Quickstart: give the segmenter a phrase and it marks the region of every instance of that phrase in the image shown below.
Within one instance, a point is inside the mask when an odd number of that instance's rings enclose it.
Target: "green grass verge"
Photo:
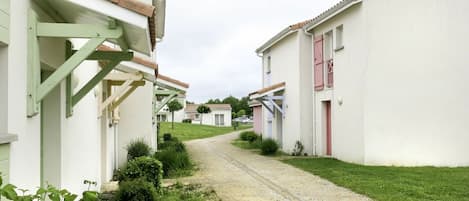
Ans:
[[[244,141],[238,138],[232,141],[231,144],[239,148],[249,150],[255,153],[263,155],[261,153],[260,147],[261,145],[261,141],[256,141],[252,143],[247,142],[249,141]],[[269,155],[264,155],[262,156],[273,157],[277,157],[290,156],[284,152],[280,150],[278,150],[275,154]]]
[[[183,185],[179,183],[175,185],[167,188],[162,188],[158,196],[158,201],[178,201],[182,200],[187,201],[218,201],[220,200],[213,189],[208,189],[202,188],[202,186],[198,184]]]
[[[232,127],[221,127],[211,126],[196,124],[178,123],[174,123],[174,129],[171,128],[171,122],[161,122],[160,127],[160,132],[161,138],[164,133],[171,133],[173,137],[177,137],[180,141],[186,141],[196,139],[206,138],[215,136],[229,133],[235,131]],[[239,130],[247,129],[252,127],[252,125],[240,125]]]
[[[375,200],[388,201],[392,201],[396,200],[403,201],[430,200],[469,200],[469,168],[448,168],[426,167],[395,167],[373,166],[365,166],[343,162],[335,159],[323,158],[300,158],[294,159],[281,160],[284,162],[324,178],[336,184],[350,189],[355,192],[366,195]]]

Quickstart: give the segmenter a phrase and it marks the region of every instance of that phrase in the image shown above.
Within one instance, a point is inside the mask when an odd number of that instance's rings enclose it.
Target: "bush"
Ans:
[[[264,155],[271,155],[276,153],[279,147],[277,143],[277,142],[272,139],[267,139],[263,141],[262,140],[261,149],[261,153]]]
[[[172,172],[177,170],[190,168],[192,165],[190,161],[188,153],[186,151],[182,151],[178,150],[174,147],[169,147],[167,148],[155,153],[154,157],[155,159],[160,161],[163,165],[163,170],[164,176],[167,176]]]
[[[118,172],[118,181],[126,181],[141,178],[153,184],[155,188],[159,188],[162,179],[163,169],[161,162],[151,157],[143,156],[144,157],[139,157],[132,160],[128,162],[124,168]]]
[[[190,119],[184,119],[183,118],[182,123],[190,123],[188,124],[192,123],[192,120]]]
[[[138,139],[138,140],[131,142],[126,148],[128,152],[127,157],[128,160],[133,160],[131,159],[137,158],[143,156],[150,156],[151,149],[149,145],[145,143],[143,139]]]
[[[116,194],[115,200],[118,201],[155,201],[158,199],[157,196],[157,192],[153,184],[142,179],[135,179],[137,180],[132,180],[128,181],[120,182],[119,187],[119,189]]]
[[[159,150],[165,150],[163,149],[173,148],[177,150],[175,151],[182,152],[186,151],[185,145],[181,142],[180,142],[178,138],[174,137],[169,141],[166,141],[162,143],[159,144],[158,147]]]
[[[300,141],[297,141],[293,150],[293,151],[292,155],[295,156],[301,156],[304,149],[304,147]]]
[[[240,134],[240,139],[244,141],[249,141],[251,143],[257,140],[258,136],[257,134],[251,131],[245,131]]]
[[[165,133],[163,136],[163,140],[166,141],[171,141],[172,139],[172,135],[169,133]]]

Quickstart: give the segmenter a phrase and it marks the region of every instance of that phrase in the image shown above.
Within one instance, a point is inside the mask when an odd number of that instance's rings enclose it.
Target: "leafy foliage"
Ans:
[[[154,201],[158,200],[157,196],[157,192],[155,187],[152,183],[147,181],[143,179],[133,179],[135,180],[124,181],[119,184],[119,189],[117,192],[115,201]]]
[[[166,141],[171,141],[172,140],[172,136],[171,133],[164,133],[163,135],[163,139],[166,143]]]
[[[211,111],[210,107],[209,107],[206,105],[200,105],[199,107],[198,105],[197,111],[198,113],[203,114],[210,113]]]
[[[26,194],[27,190],[17,188],[17,187],[11,184],[7,184],[2,186],[3,180],[0,175],[0,201],[2,197],[3,197],[9,200],[16,201],[44,201],[48,200],[53,201],[75,201],[78,196],[72,193],[65,189],[60,190],[55,187],[51,185],[48,185],[47,188],[40,188],[33,194]],[[83,198],[79,201],[98,201],[99,192],[92,191],[88,190],[83,192]],[[20,196],[17,191],[23,192]]]
[[[173,172],[184,169],[188,169],[192,167],[189,157],[184,144],[175,138],[175,140],[171,141],[166,141],[160,145],[160,150],[154,154],[154,158],[160,161],[163,165],[163,170],[164,176],[169,176]]]
[[[252,131],[247,131],[240,133],[240,134],[239,138],[244,141],[249,141],[251,143],[257,140],[258,139],[258,135]]]
[[[192,123],[192,120],[190,119],[184,119],[183,118],[182,123],[190,123],[188,124]]]
[[[126,148],[128,152],[127,157],[128,160],[133,160],[131,159],[137,158],[143,156],[150,156],[151,149],[149,145],[142,139],[137,139],[137,140],[130,142],[130,144]]]
[[[169,112],[173,112],[178,111],[182,109],[183,109],[183,105],[177,100],[176,99],[168,103],[167,104],[167,105]]]
[[[265,139],[267,140],[263,140],[261,146],[261,154],[266,155],[272,155],[276,153],[279,147],[279,146],[275,140],[271,139]]]
[[[161,183],[162,179],[163,170],[161,162],[151,157],[146,156],[142,156],[129,161],[123,169],[119,171],[117,176],[119,181],[126,181],[141,178],[153,184],[155,188],[159,188]]]
[[[243,109],[242,109],[238,111],[237,114],[238,117],[241,117],[246,115],[246,111]]]

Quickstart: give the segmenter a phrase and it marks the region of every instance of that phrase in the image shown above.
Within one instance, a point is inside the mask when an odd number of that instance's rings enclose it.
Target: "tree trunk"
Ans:
[[[172,129],[174,129],[174,110],[172,113]]]
[[[200,126],[201,124],[202,126],[203,114],[201,114],[200,122]]]

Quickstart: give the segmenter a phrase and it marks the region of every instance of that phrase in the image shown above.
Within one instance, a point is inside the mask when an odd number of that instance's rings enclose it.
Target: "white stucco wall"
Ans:
[[[367,21],[368,25],[366,29],[369,49],[369,55],[367,61],[365,104],[365,164],[412,165],[439,165],[446,166],[469,165],[468,151],[469,129],[467,122],[469,111],[469,97],[466,93],[469,89],[467,82],[469,59],[467,55],[469,28],[467,24],[469,2],[464,0],[445,1],[435,0],[397,1],[367,0],[363,4],[368,11]]]
[[[331,101],[332,143],[332,156],[350,162],[363,163],[364,150],[363,133],[363,114],[364,78],[366,74],[366,60],[367,48],[364,44],[366,35],[363,31],[365,24],[363,10],[360,5],[355,5],[339,15],[315,28],[313,31],[313,38],[333,30],[333,47],[335,50],[336,42],[336,27],[343,25],[343,41],[344,49],[337,51],[333,51],[334,67],[334,86],[331,88],[326,87],[321,91],[315,91],[314,107],[315,121],[314,127],[315,135],[315,154],[320,155],[326,155],[326,149],[325,106],[323,101]],[[324,73],[325,81],[326,82],[327,71],[325,67]],[[338,102],[339,98],[344,102],[341,106]],[[310,82],[315,82],[312,78]]]
[[[279,83],[286,82],[284,93],[283,91],[285,117],[276,114],[272,121],[272,137],[282,144],[283,151],[290,153],[293,149],[297,141],[301,141],[305,147],[304,151],[310,155],[312,152],[312,124],[313,120],[312,116],[312,87],[311,78],[312,74],[311,65],[311,38],[306,35],[301,29],[286,37],[271,47],[268,51],[264,52],[263,59],[264,82],[262,86],[266,87],[270,85]],[[269,129],[269,111],[263,108],[263,133],[264,137],[268,137]],[[265,79],[267,66],[269,56],[271,59],[271,76],[269,84],[269,79]],[[282,118],[280,122],[279,118]]]
[[[118,128],[119,135],[118,136],[118,163],[121,167],[127,160],[127,153],[126,146],[132,141],[139,139],[144,139],[151,147],[155,148],[156,141],[156,133],[153,132],[152,112],[152,102],[153,86],[151,83],[147,82],[145,86],[137,88],[119,107],[120,117]]]
[[[202,123],[203,125],[207,125],[216,126],[215,123],[215,114],[222,114],[224,118],[224,126],[228,127],[232,125],[231,113],[231,110],[213,110],[209,113],[205,114],[199,114],[201,115]],[[195,124],[200,124],[200,120],[193,120],[192,123]]]

